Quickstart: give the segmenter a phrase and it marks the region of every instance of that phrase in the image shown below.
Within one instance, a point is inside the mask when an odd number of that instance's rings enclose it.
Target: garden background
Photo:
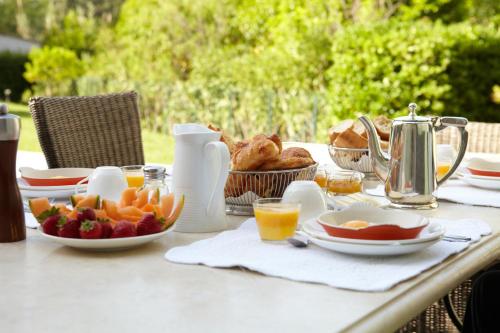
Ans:
[[[26,105],[27,99],[35,95],[88,95],[129,90],[139,91],[146,159],[150,162],[171,162],[173,141],[170,134],[172,125],[177,122],[213,123],[239,138],[263,132],[277,132],[286,140],[327,142],[327,128],[340,119],[368,113],[395,116],[405,113],[408,102],[416,101],[426,114],[462,115],[473,121],[500,122],[500,0],[167,0],[0,0],[0,34],[14,35],[39,42],[41,47],[32,50],[28,56],[0,52],[0,100],[6,89],[10,89],[11,109],[23,116],[23,133],[20,150],[40,150]]]

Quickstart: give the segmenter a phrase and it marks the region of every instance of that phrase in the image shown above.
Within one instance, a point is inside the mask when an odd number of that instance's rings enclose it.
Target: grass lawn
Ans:
[[[173,155],[174,141],[172,137],[159,133],[148,130],[143,128],[142,132],[142,136],[145,153],[145,156],[147,163],[158,163],[169,164],[173,162]],[[28,151],[41,152],[34,124],[27,106],[22,104],[8,103],[9,111],[21,117],[22,126],[19,146],[19,150]]]

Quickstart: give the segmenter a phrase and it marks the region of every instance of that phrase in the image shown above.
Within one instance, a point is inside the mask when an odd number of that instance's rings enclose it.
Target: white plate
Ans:
[[[335,237],[328,235],[321,225],[314,220],[316,219],[311,219],[302,224],[302,230],[307,236],[325,241],[339,243],[345,243],[357,245],[391,246],[398,245],[407,245],[431,242],[440,240],[445,232],[444,227],[438,223],[434,222],[430,223],[415,239],[395,240],[369,240]]]
[[[470,185],[482,188],[494,190],[500,190],[500,181],[497,176],[496,178],[498,179],[493,179],[496,177],[479,176],[475,176],[469,175],[464,173],[460,178],[461,180]]]
[[[431,241],[409,244],[400,244],[396,243],[392,245],[384,245],[360,244],[328,241],[309,236],[308,239],[314,244],[325,249],[326,249],[347,254],[367,256],[392,256],[408,254],[420,251],[434,244],[440,240],[440,238]]]
[[[56,186],[31,186],[26,183],[22,178],[18,178],[18,186],[23,197],[32,198],[40,197],[59,198],[64,198],[68,199],[72,195],[76,193],[76,189],[78,188],[79,193],[83,193],[86,192],[87,184],[78,185]]]
[[[159,233],[141,236],[109,239],[82,239],[66,238],[49,235],[44,233],[40,226],[38,229],[39,233],[44,237],[50,240],[60,244],[75,248],[92,251],[118,251],[132,248],[140,246],[160,238],[165,235],[173,229],[171,225],[168,229]]]

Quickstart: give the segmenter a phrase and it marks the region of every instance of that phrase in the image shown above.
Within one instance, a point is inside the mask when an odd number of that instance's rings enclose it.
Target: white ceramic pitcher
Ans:
[[[173,173],[173,189],[177,200],[180,195],[185,194],[185,203],[183,211],[176,223],[175,230],[181,232],[211,232],[223,230],[227,228],[225,209],[224,187],[228,176],[230,157],[227,146],[219,141],[221,134],[211,130],[204,126],[196,124],[175,124],[174,129],[175,147]]]

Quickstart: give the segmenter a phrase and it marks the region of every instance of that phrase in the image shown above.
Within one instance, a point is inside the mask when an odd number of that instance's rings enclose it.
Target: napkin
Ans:
[[[422,251],[408,255],[393,257],[371,257],[353,256],[330,251],[312,245],[306,248],[296,248],[286,244],[277,244],[267,243],[260,240],[254,219],[248,219],[238,229],[223,232],[212,238],[195,242],[189,245],[170,249],[165,255],[166,259],[172,262],[186,264],[201,264],[212,267],[243,267],[266,275],[304,282],[325,284],[334,287],[354,290],[375,292],[388,290],[399,283],[413,277],[430,268],[440,263],[450,256],[466,249],[471,244],[467,242],[453,242],[441,241]],[[472,237],[473,242],[478,241],[482,235],[491,234],[491,229],[487,223],[479,220],[467,219],[455,221],[440,219],[431,219],[432,221],[440,223],[450,230],[450,234]]]
[[[39,224],[35,217],[34,217],[32,213],[25,212],[25,221],[26,227],[35,229],[37,228]]]
[[[446,200],[463,204],[483,206],[488,206],[500,208],[500,191],[485,189],[472,186],[460,180],[452,179],[448,179],[437,191],[435,196],[439,199]]]

